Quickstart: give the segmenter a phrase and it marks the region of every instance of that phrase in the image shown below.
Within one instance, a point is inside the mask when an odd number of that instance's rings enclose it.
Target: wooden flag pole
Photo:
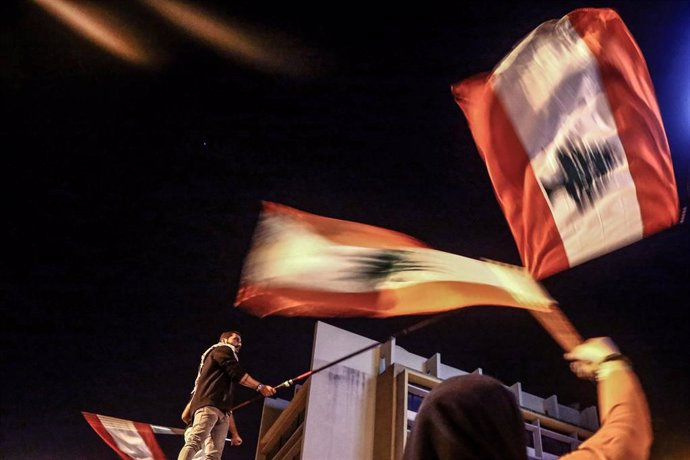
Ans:
[[[568,352],[573,348],[583,342],[583,338],[578,332],[563,312],[558,306],[554,305],[547,311],[530,310],[531,314],[563,349]]]
[[[532,315],[561,347],[567,352],[571,351],[574,347],[582,343],[584,340],[554,300],[553,304],[549,305],[548,310],[529,310]],[[548,293],[538,281],[523,267],[505,263],[485,258],[481,258],[481,260],[510,269],[530,278],[536,284],[536,288],[542,291],[545,297],[550,297]]]
[[[530,310],[531,313],[544,328],[565,351],[569,351],[576,346],[583,342],[582,338],[569,320],[558,306],[554,305],[547,311]],[[297,382],[304,380],[313,375],[338,364],[346,360],[380,346],[386,342],[376,342],[374,343],[315,369],[303,373],[274,386],[276,390],[288,388]],[[391,335],[387,341],[399,338],[421,329],[457,313],[464,309],[460,308],[439,314],[416,323]],[[263,399],[263,395],[258,395],[235,406],[230,410],[235,411]]]

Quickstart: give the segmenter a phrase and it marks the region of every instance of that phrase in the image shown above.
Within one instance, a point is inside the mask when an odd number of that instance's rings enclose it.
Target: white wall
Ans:
[[[312,376],[308,395],[302,455],[304,459],[335,460],[372,460],[375,404],[376,376],[378,372],[379,351],[377,347]],[[334,327],[322,322],[317,322],[312,357],[312,370],[374,343],[375,341]]]

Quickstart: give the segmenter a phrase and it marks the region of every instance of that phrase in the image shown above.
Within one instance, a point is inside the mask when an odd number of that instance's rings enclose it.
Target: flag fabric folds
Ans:
[[[118,455],[121,459],[130,460],[165,460],[166,458],[155,438],[154,434],[177,435],[184,435],[186,440],[186,430],[184,429],[149,424],[97,414],[82,412],[86,420],[97,433]],[[203,460],[205,456],[205,448],[201,448],[191,460]],[[231,442],[230,438],[226,438],[225,442]]]
[[[610,9],[577,9],[562,18],[541,24],[519,43],[491,72],[470,77],[450,87],[455,99],[465,115],[479,152],[486,164],[497,198],[511,228],[524,264],[532,275],[540,279],[632,243],[677,223],[679,218],[678,198],[670,153],[654,91],[644,58],[629,31],[616,12]]]
[[[556,303],[524,269],[499,263],[477,260],[432,249],[414,238],[397,232],[363,224],[319,216],[274,203],[265,202],[250,250],[245,261],[235,305],[257,316],[275,315],[321,317],[386,317],[416,314],[429,314],[474,305],[510,306],[544,311]]]
[[[100,437],[124,460],[165,460],[166,458],[155,438],[152,426],[148,424],[96,414],[86,412],[82,412],[83,416]]]

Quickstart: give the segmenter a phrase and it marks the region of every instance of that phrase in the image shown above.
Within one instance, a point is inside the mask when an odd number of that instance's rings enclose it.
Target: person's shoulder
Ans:
[[[232,349],[230,347],[226,346],[220,346],[215,348],[212,352],[213,355],[219,357],[230,357],[234,359],[235,359],[235,356]]]

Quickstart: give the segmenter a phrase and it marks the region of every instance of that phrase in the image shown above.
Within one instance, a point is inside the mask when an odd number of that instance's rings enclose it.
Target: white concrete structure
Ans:
[[[297,459],[342,460],[363,460],[396,459],[401,457],[408,431],[413,425],[419,403],[431,388],[446,378],[470,373],[443,364],[438,353],[428,359],[411,353],[389,341],[312,376],[303,386],[298,388],[292,401],[267,400],[264,407],[256,456],[256,460],[293,460]],[[527,449],[530,459],[552,460],[571,450],[598,428],[596,408],[591,407],[581,411],[559,404],[556,396],[543,398],[522,391],[521,383],[517,382],[509,388],[515,395],[525,419],[525,430],[531,434]],[[317,321],[312,356],[311,368],[315,369],[375,343],[375,341]],[[472,372],[482,373],[481,368]]]

